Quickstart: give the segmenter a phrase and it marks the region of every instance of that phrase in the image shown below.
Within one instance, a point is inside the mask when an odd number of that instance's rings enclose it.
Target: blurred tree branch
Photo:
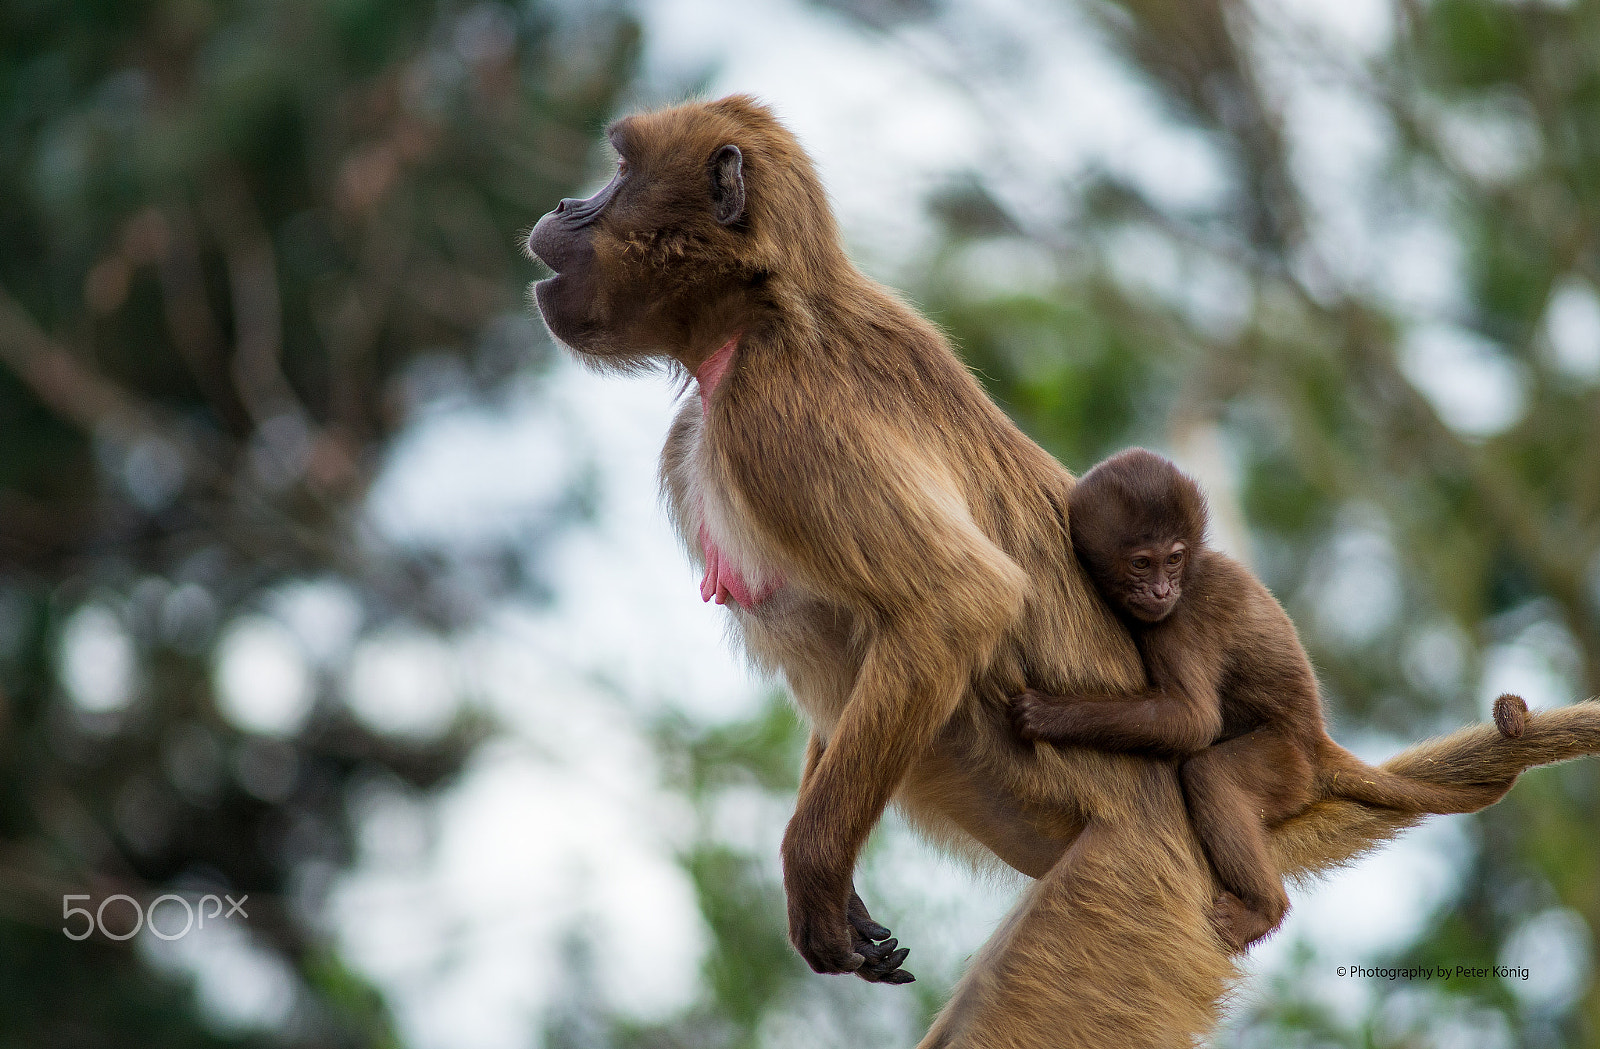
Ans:
[[[130,436],[158,432],[155,408],[98,373],[81,358],[48,336],[4,289],[0,287],[0,360],[61,418],[89,434],[100,432]]]

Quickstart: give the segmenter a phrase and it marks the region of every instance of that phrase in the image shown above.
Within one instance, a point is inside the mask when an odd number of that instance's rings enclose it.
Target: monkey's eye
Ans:
[[[628,174],[629,166],[625,157],[619,156],[617,166],[617,177],[624,177]]]
[[[1139,556],[1132,559],[1130,563],[1135,570],[1142,571],[1147,570],[1151,564],[1150,558],[1143,556]]]
[[[1166,563],[1170,566],[1176,566],[1182,563],[1184,556],[1183,551],[1174,551],[1167,559]]]

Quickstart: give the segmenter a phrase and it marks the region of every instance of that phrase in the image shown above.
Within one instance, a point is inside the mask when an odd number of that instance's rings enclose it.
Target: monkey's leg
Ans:
[[[1276,929],[1290,905],[1279,874],[1271,864],[1265,826],[1305,807],[1312,779],[1312,767],[1302,748],[1273,728],[1262,728],[1243,736],[1206,749],[1184,763],[1180,775],[1195,829],[1225,892],[1217,898],[1213,920],[1222,939],[1238,951]]]
[[[1193,836],[1172,765],[1129,761],[1126,781],[1106,785],[1127,805],[1115,820],[1092,820],[1057,863],[1029,889],[979,955],[922,1042],[919,1049],[1189,1049],[1215,1022],[1216,1002],[1237,973],[1208,926],[1213,882]]]

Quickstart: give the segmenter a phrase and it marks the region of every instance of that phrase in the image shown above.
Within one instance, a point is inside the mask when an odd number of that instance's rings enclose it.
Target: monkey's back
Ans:
[[[1196,631],[1207,636],[1216,647],[1220,674],[1216,685],[1224,725],[1222,738],[1230,738],[1267,724],[1290,730],[1310,747],[1326,738],[1321,701],[1314,670],[1290,617],[1263,583],[1247,567],[1223,553],[1208,549],[1196,562],[1181,605]],[[1205,599],[1191,605],[1191,595]]]

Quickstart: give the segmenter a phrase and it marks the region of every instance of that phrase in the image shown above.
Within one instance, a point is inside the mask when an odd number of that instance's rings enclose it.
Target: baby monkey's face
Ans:
[[[1188,546],[1181,540],[1145,544],[1126,551],[1122,560],[1122,575],[1119,598],[1128,613],[1142,622],[1155,623],[1162,621],[1170,614],[1181,596],[1183,576],[1187,565]]]

